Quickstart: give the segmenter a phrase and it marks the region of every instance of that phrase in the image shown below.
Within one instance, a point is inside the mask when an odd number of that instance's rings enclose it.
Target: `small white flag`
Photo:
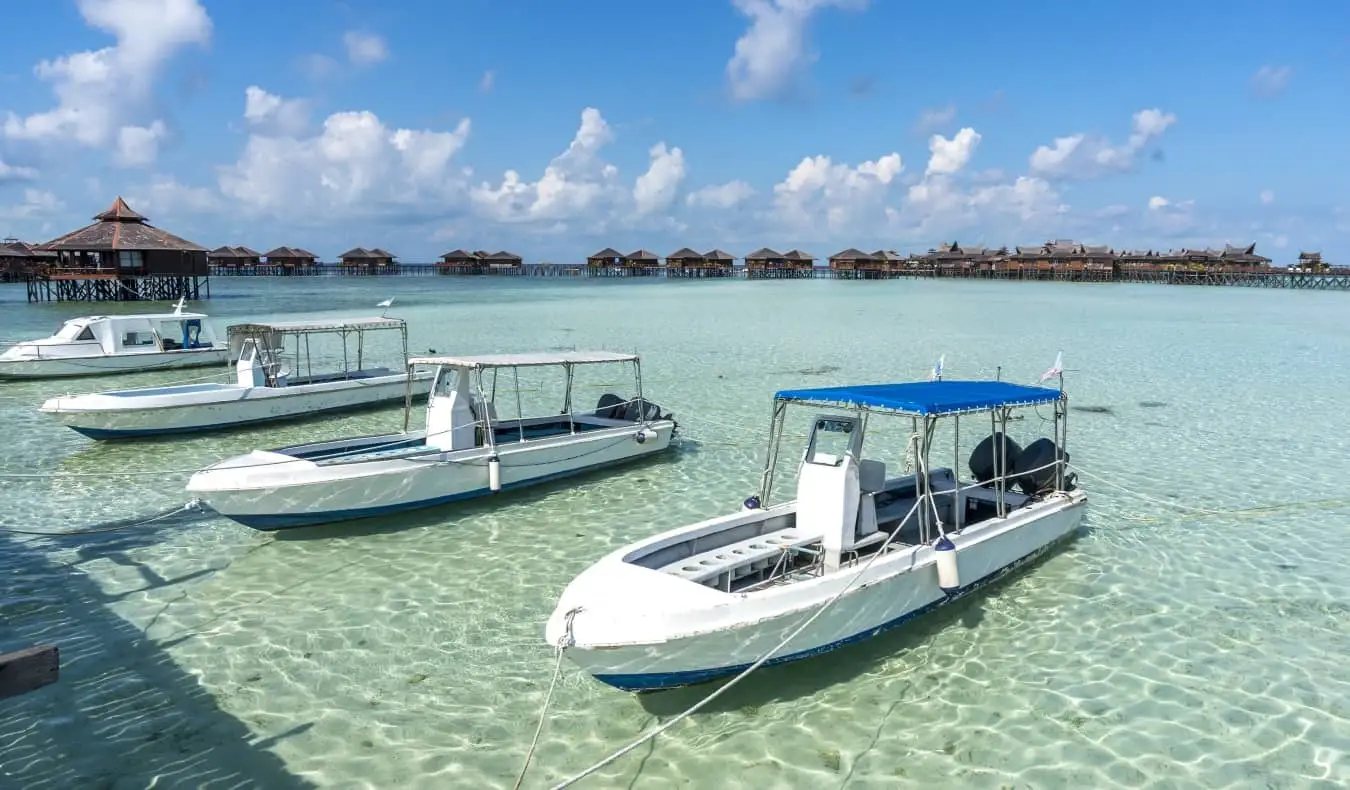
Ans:
[[[1062,351],[1058,352],[1052,367],[1040,376],[1039,382],[1043,382],[1048,379],[1061,375],[1063,373],[1062,360]]]
[[[939,357],[939,360],[932,370],[929,381],[937,381],[941,380],[945,358],[945,354]]]

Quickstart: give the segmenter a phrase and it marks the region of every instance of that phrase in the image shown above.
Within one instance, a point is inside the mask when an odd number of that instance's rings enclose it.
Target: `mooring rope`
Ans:
[[[148,525],[194,509],[200,509],[200,500],[194,499],[181,506],[147,519],[132,523],[100,528],[94,528],[65,531],[44,531],[24,530],[0,526],[0,532],[30,536],[55,537],[104,533],[132,529]]]
[[[560,677],[565,650],[571,641],[571,634],[572,622],[579,611],[579,607],[567,612],[564,632],[555,647],[555,664],[551,681],[543,704],[540,711],[536,729],[519,774],[514,786],[514,790],[519,790],[529,768],[546,720],[547,712],[552,701],[557,682]]]

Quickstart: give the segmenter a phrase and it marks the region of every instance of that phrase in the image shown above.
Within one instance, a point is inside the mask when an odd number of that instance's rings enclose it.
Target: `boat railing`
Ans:
[[[973,490],[987,490],[1000,480],[1006,485],[1009,478],[1015,480],[1026,475],[1062,466],[1067,470],[1068,460],[1057,459],[1046,464],[1030,469],[1007,473],[989,481],[962,485],[954,473],[955,487],[925,491],[919,495],[905,516],[898,521],[894,533],[874,552],[851,550],[845,552],[847,558],[840,567],[856,567],[861,560],[874,554],[914,549],[931,541],[931,537],[918,544],[903,544],[896,541],[894,535],[926,503],[936,511],[936,498],[950,495],[958,499],[954,507],[959,507],[962,492]],[[811,546],[784,546],[778,558],[764,578],[739,590],[741,592],[750,592],[770,587],[795,574],[819,576],[824,574],[824,553]],[[941,535],[961,535],[961,530],[948,530],[956,524],[943,524],[940,518],[935,518]],[[787,559],[794,554],[812,557],[810,564],[803,566],[793,566]],[[1037,497],[1027,496],[1025,505],[1034,501]],[[1058,486],[1048,493],[1055,493],[1060,490]]]

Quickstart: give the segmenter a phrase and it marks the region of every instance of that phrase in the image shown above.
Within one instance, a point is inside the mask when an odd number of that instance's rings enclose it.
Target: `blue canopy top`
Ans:
[[[1004,406],[1027,406],[1061,400],[1062,394],[1058,389],[1021,385],[998,381],[967,381],[943,380],[939,381],[864,385],[785,390],[775,393],[775,399],[867,408],[878,408],[925,416],[989,410]]]

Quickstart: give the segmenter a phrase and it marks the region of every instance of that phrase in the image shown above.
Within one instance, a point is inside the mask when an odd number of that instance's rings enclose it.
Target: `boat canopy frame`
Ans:
[[[405,398],[403,431],[408,432],[413,403],[412,390],[413,372],[416,367],[437,367],[428,401],[429,407],[441,378],[449,370],[469,375],[474,394],[484,403],[495,403],[499,371],[510,368],[515,395],[519,442],[526,441],[519,375],[520,368],[561,366],[565,373],[563,409],[560,415],[568,418],[570,432],[575,433],[573,398],[574,373],[576,366],[633,363],[635,394],[632,401],[643,402],[643,392],[641,362],[638,354],[606,351],[565,351],[549,352],[459,356],[439,355],[408,357],[408,386]],[[497,444],[495,434],[490,425],[484,425],[485,443],[494,456]],[[490,371],[492,375],[490,393],[485,381],[485,375]],[[490,422],[484,414],[482,422]]]
[[[303,377],[312,378],[314,374],[310,338],[316,335],[338,335],[342,343],[342,372],[344,376],[364,368],[366,332],[399,331],[402,355],[405,365],[408,359],[408,335],[406,323],[402,318],[381,317],[271,322],[250,322],[227,326],[227,340],[231,358],[237,358],[248,341],[252,340],[259,353],[276,354],[285,352],[286,338],[295,337],[295,353],[296,367],[304,366]],[[351,337],[355,336],[356,367],[351,366]]]
[[[906,454],[913,453],[917,501],[933,503],[937,495],[959,496],[965,490],[992,487],[995,493],[997,518],[1005,518],[1010,513],[1006,495],[1010,479],[1054,467],[1054,491],[1066,491],[1068,397],[1060,373],[1057,388],[1019,385],[1001,381],[944,381],[940,377],[932,381],[785,390],[775,393],[769,429],[769,444],[758,497],[763,507],[769,506],[781,449],[786,416],[789,406],[805,406],[845,411],[856,417],[859,435],[847,451],[861,453],[866,440],[869,418],[874,415],[911,419],[911,432]],[[1053,405],[1053,439],[1056,457],[1050,464],[1030,470],[1012,470],[1007,467],[1008,423],[1015,412],[1044,405]],[[962,486],[961,481],[961,418],[989,414],[991,435],[1002,438],[994,455],[994,480]],[[932,491],[931,454],[936,426],[950,417],[953,428],[954,489]],[[918,508],[920,540],[925,543],[963,528],[963,507],[953,507],[954,524],[942,525],[935,506]]]

